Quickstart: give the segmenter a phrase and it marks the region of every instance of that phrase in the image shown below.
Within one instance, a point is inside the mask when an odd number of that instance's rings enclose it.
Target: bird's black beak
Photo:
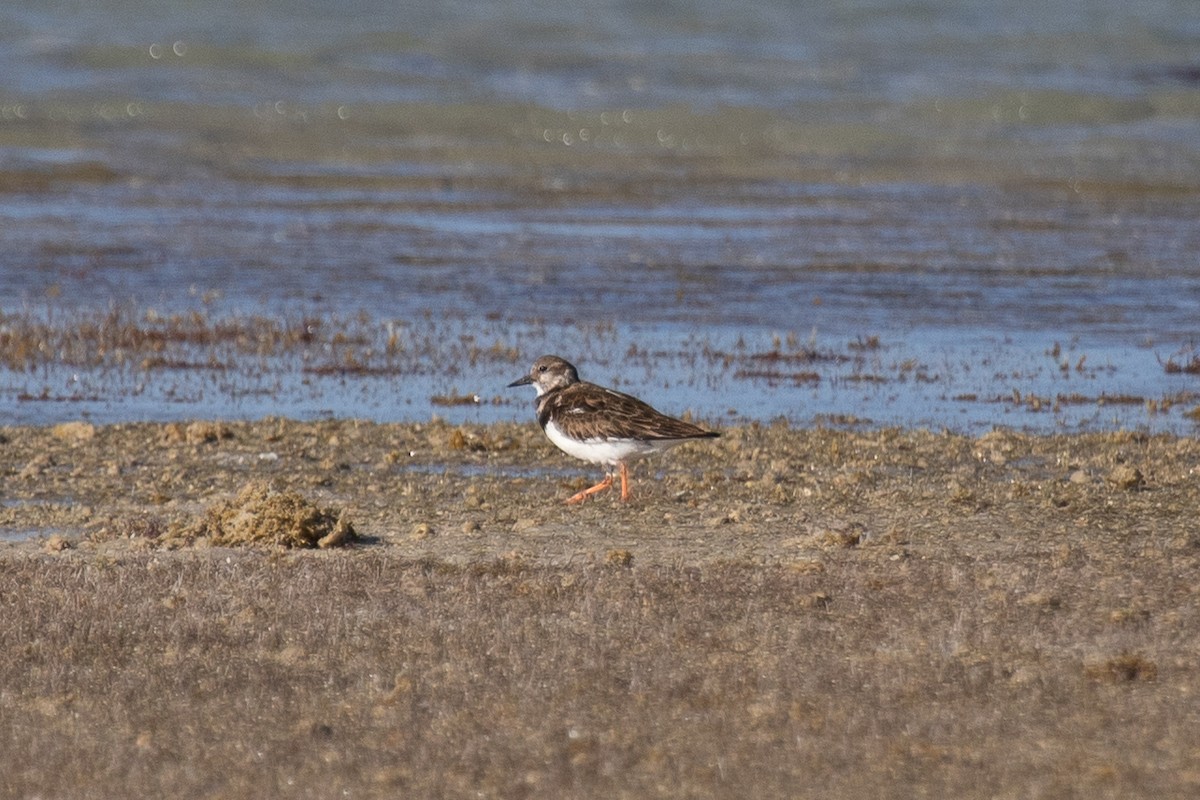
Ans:
[[[531,375],[527,374],[521,378],[507,385],[510,388],[532,384],[535,381]]]

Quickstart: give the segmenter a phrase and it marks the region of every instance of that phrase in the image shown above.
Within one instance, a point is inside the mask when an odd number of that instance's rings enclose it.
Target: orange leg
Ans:
[[[629,499],[630,495],[629,489],[628,470],[627,466],[623,461],[619,465],[620,469],[621,487],[621,500],[626,501]]]
[[[604,480],[598,484],[587,489],[581,491],[566,500],[566,503],[571,504],[579,503],[585,500],[589,497],[612,486],[613,482],[613,474],[608,474]]]

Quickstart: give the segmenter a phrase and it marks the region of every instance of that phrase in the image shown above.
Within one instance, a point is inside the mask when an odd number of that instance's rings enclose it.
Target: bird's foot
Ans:
[[[613,476],[610,474],[601,482],[587,489],[581,491],[566,500],[566,504],[575,504],[580,503],[593,495],[612,487],[613,483]]]

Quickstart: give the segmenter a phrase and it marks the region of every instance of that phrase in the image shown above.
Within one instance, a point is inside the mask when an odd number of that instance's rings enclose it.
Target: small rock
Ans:
[[[1080,469],[1071,473],[1069,477],[1069,482],[1076,484],[1085,484],[1090,482],[1091,478],[1085,470]]]
[[[858,546],[862,543],[864,531],[861,527],[853,526],[843,530],[828,530],[818,536],[818,545],[825,548],[833,548],[850,549]]]
[[[1122,464],[1117,466],[1108,474],[1107,479],[1109,483],[1121,490],[1135,490],[1142,487],[1144,483],[1144,476],[1137,468]]]
[[[179,423],[171,423],[164,425],[160,432],[159,439],[162,444],[167,445],[182,443],[185,439],[185,430],[183,425]]]
[[[429,538],[437,534],[435,530],[429,523],[424,522],[414,525],[410,534],[410,538],[417,540],[421,540]]]
[[[1121,683],[1141,681],[1154,682],[1157,678],[1157,664],[1138,653],[1124,652],[1098,663],[1085,665],[1084,674],[1093,680],[1109,683]]]
[[[60,534],[54,534],[45,541],[43,547],[46,552],[54,553],[64,551],[72,548],[71,542]]]
[[[55,438],[65,442],[78,443],[90,440],[96,436],[96,428],[92,423],[81,421],[74,421],[55,425],[50,432]]]
[[[730,509],[719,515],[709,518],[705,523],[711,527],[716,527],[742,522],[742,514],[740,509]]]
[[[632,566],[635,557],[631,551],[623,549],[614,549],[607,552],[605,558],[605,565],[609,567],[616,567],[627,568]]]
[[[348,513],[344,509],[339,515],[332,531],[318,540],[317,545],[320,549],[325,549],[344,545],[356,538],[356,533],[349,521]]]
[[[1058,609],[1061,605],[1061,599],[1057,596],[1053,594],[1045,592],[1031,592],[1020,598],[1018,602],[1024,606],[1049,609]]]
[[[219,441],[221,439],[231,438],[232,434],[226,426],[219,423],[197,421],[189,424],[186,428],[184,434],[185,441],[189,444],[201,444]]]
[[[801,599],[801,605],[806,608],[820,610],[824,610],[828,608],[832,601],[831,595],[822,591],[819,591],[810,593]]]

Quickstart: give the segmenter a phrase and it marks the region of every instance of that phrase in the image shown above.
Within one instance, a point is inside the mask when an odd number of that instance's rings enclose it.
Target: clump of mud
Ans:
[[[289,548],[335,547],[353,542],[357,536],[344,510],[318,507],[297,492],[275,490],[264,482],[250,482],[234,498],[215,504],[197,521],[181,530],[174,538],[190,542],[202,541],[213,546],[278,546]]]
[[[210,443],[232,438],[233,434],[227,425],[217,422],[195,421],[185,426],[181,423],[169,423],[162,428],[160,439],[165,444],[173,444],[184,443],[195,445]]]

